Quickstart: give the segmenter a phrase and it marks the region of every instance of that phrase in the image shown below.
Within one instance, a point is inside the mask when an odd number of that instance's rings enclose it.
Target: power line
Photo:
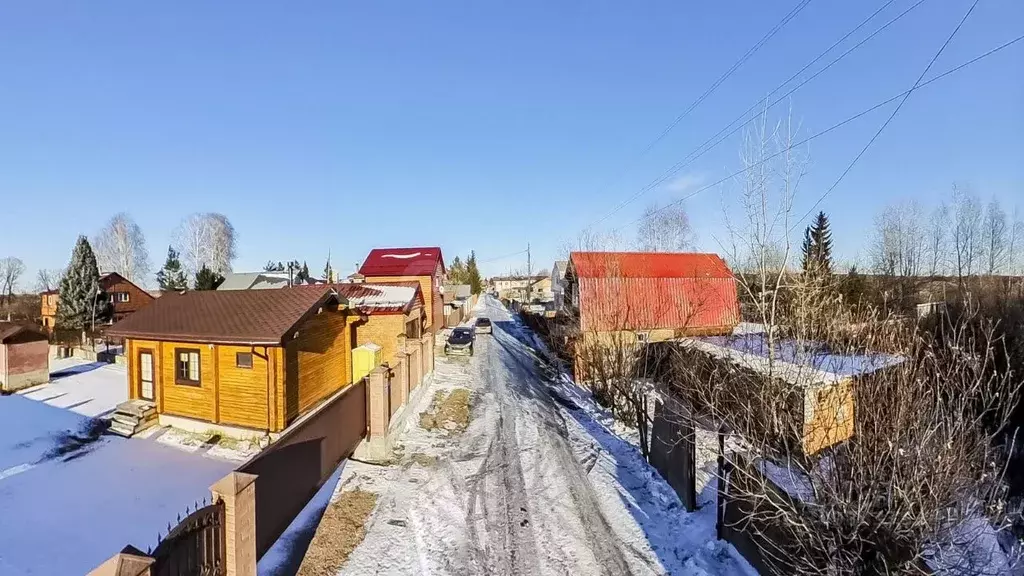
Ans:
[[[721,184],[747,171],[751,168],[761,165],[779,156],[792,149],[800,146],[829,133],[886,105],[898,100],[911,92],[918,90],[959,71],[981,60],[1024,40],[1024,34],[1002,44],[980,55],[919,84],[915,87],[899,93],[804,139],[764,158],[764,159],[694,191],[675,201],[653,211],[652,213],[656,213],[682,203],[698,194]],[[618,231],[640,221],[640,217],[612,230]]]
[[[637,159],[642,157],[664,139],[670,132],[734,73],[809,4],[811,0],[801,0],[756,43],[752,46],[695,100],[684,111],[677,115],[669,125],[637,155]]]
[[[479,262],[479,264],[484,264],[506,259],[519,255],[527,253],[528,249],[522,250],[512,253],[504,255],[499,257],[493,258]]]
[[[760,99],[715,134],[706,140],[682,159],[656,178],[588,227],[600,224],[644,194],[660,185],[756,119],[758,115],[753,116],[730,131],[729,128],[756,109],[759,105],[792,81],[824,57],[835,48],[859,30],[896,0],[889,0],[791,76],[769,92],[764,99]],[[766,111],[787,98],[799,89],[816,78],[927,0],[918,1],[879,27],[835,58],[822,68],[795,86],[783,95],[765,107]],[[714,139],[714,144],[707,145]]]
[[[794,223],[794,227],[787,232],[792,232],[798,222],[803,221],[839,184],[895,117],[914,91],[920,87],[922,80],[956,35],[976,7],[980,0],[975,0],[959,22],[929,62],[912,87],[907,91],[891,114],[840,175],[838,179],[816,200],[809,210]]]

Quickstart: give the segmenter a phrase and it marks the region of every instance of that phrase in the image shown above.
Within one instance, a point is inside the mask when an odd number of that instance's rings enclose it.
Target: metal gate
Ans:
[[[225,527],[225,510],[223,501],[218,501],[207,506],[200,508],[189,514],[175,526],[150,554],[155,560],[150,571],[155,576],[224,576],[226,572]]]

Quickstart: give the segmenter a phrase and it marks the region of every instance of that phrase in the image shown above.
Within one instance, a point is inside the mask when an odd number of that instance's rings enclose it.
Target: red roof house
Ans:
[[[368,283],[418,281],[421,287],[426,309],[428,310],[426,328],[433,331],[435,327],[443,326],[443,299],[441,293],[441,287],[446,270],[440,247],[413,247],[411,248],[380,248],[371,250],[360,269],[359,274],[365,277],[364,281]]]
[[[566,297],[572,309],[578,312],[580,330],[584,333],[625,331],[646,332],[648,338],[659,340],[686,335],[729,334],[740,320],[735,280],[725,261],[716,254],[703,253],[575,252],[570,255],[566,276]]]

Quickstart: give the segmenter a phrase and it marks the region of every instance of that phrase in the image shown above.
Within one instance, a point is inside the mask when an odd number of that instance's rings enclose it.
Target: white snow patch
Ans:
[[[403,254],[385,254],[380,257],[384,258],[409,259],[416,258],[422,256],[429,256],[429,253],[425,254],[420,252],[413,252],[415,253]]]
[[[19,391],[19,395],[60,408],[64,408],[81,415],[94,417],[109,414],[120,403],[128,399],[127,371],[125,366],[97,362],[90,362],[75,358],[50,360],[50,383]]]

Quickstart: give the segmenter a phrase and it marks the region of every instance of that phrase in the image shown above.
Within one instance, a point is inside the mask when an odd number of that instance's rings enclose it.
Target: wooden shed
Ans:
[[[361,316],[356,328],[355,343],[359,346],[372,343],[381,347],[382,361],[392,365],[399,350],[399,338],[418,339],[425,333],[428,315],[425,306],[424,296],[419,282],[409,282],[337,284],[335,288],[341,297],[347,301],[351,312]]]
[[[49,378],[49,355],[48,338],[45,332],[33,325],[9,322],[0,322],[0,391],[9,392],[47,382]]]
[[[229,433],[251,431],[278,432],[332,394],[352,383],[351,352],[354,344],[353,325],[360,317],[348,310],[347,301],[328,285],[315,285],[272,290],[200,291],[167,294],[112,327],[108,333],[126,339],[129,399],[153,403],[161,424],[210,428],[213,423]]]

